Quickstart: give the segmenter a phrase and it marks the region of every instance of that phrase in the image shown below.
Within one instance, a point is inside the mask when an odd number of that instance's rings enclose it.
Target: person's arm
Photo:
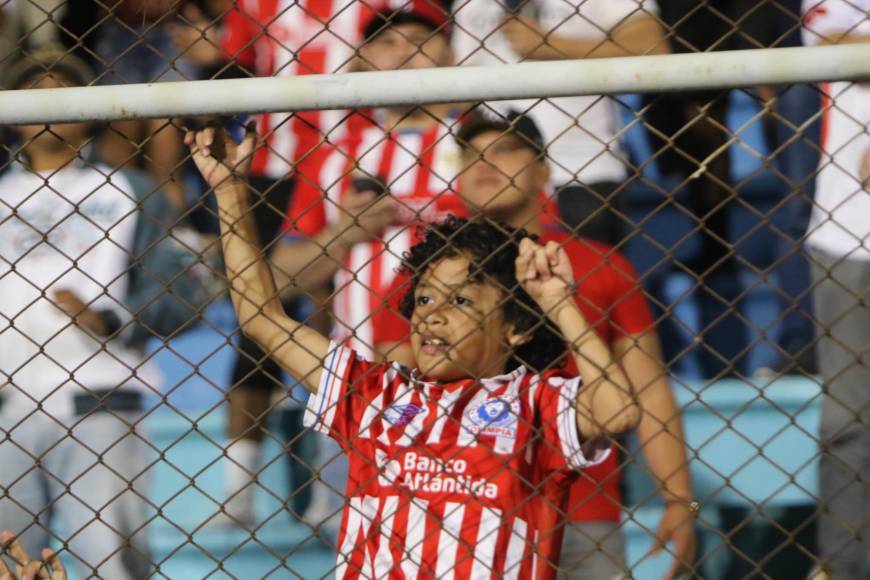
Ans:
[[[865,11],[857,4],[840,0],[835,2],[830,0],[804,0],[802,8],[802,20],[803,26],[801,31],[804,44],[808,46],[865,43],[870,42],[870,35],[864,30],[857,32],[866,17]]]
[[[545,247],[525,238],[521,244],[516,266],[518,281],[557,326],[567,341],[583,382],[576,401],[578,430],[583,442],[594,442],[601,439],[610,439],[635,428],[640,420],[640,410],[627,377],[607,346],[585,319],[574,299],[575,288],[572,268],[565,250],[555,242],[549,242]]]
[[[327,226],[314,236],[283,243],[276,247],[271,257],[271,264],[282,295],[285,299],[303,293],[310,292],[327,284],[341,267],[347,254],[354,245],[376,238],[386,226],[394,221],[398,212],[398,205],[394,198],[388,196],[378,197],[375,192],[349,192],[340,209],[341,217],[337,223]]]
[[[246,185],[240,176],[246,171],[253,153],[256,137],[250,126],[244,141],[239,146],[213,129],[187,133],[185,141],[191,148],[193,159],[206,181],[214,190],[218,205],[225,265],[233,303],[241,329],[256,342],[281,366],[313,393],[317,392],[322,372],[322,362],[328,353],[329,340],[320,333],[289,317],[283,309],[271,270],[259,245]]]
[[[870,43],[870,35],[856,35],[848,31],[840,31],[828,35],[820,39],[818,43],[820,45],[831,45],[854,44],[861,44]]]
[[[634,18],[617,27],[604,39],[573,38],[543,29],[537,21],[525,17],[515,16],[505,21],[502,29],[514,52],[523,58],[539,60],[547,60],[618,57],[663,54],[669,53],[669,48],[665,38],[664,30],[659,20],[652,16]]]
[[[669,540],[674,543],[674,563],[665,578],[671,579],[688,570],[694,556],[696,545],[694,525],[696,506],[694,501],[681,415],[672,391],[662,359],[660,343],[656,334],[651,331],[640,335],[627,336],[617,339],[613,345],[615,357],[620,361],[634,388],[642,413],[640,422],[636,430],[640,446],[664,500],[666,509],[656,534],[655,552],[661,551]]]

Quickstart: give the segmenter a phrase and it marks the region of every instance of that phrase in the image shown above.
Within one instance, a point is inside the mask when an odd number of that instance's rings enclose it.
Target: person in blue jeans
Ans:
[[[814,374],[817,369],[813,346],[815,332],[812,315],[812,295],[810,289],[810,265],[802,244],[809,222],[815,190],[815,178],[820,158],[819,145],[821,129],[821,95],[816,85],[802,84],[784,87],[777,91],[772,122],[767,131],[768,150],[772,152],[775,168],[784,184],[785,192],[778,208],[771,215],[773,223],[781,231],[777,234],[771,271],[776,276],[781,312],[781,323],[778,340],[778,352],[780,359],[773,370],[781,372]]]

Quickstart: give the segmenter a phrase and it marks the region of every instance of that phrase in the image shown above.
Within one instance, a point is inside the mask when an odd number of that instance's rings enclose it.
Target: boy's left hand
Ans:
[[[528,238],[524,238],[520,244],[519,255],[516,261],[516,274],[518,283],[538,304],[547,315],[555,322],[556,315],[563,306],[574,304],[573,299],[576,290],[573,275],[573,269],[564,248],[554,241],[548,242],[544,247]]]

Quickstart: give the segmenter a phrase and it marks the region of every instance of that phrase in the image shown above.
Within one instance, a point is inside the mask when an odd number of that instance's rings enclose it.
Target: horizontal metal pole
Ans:
[[[676,91],[839,80],[870,81],[870,45],[854,45],[768,49],[600,59],[531,62],[511,65],[445,68],[269,78],[199,81],[0,92],[0,124],[14,124],[112,120],[180,116],[334,109],[597,94]]]

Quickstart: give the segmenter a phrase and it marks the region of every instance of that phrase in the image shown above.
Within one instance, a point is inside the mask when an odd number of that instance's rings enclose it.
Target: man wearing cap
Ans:
[[[32,554],[49,544],[49,515],[58,517],[65,535],[59,537],[81,577],[97,576],[122,580],[147,576],[150,566],[146,530],[149,514],[145,485],[154,454],[139,431],[144,395],[155,380],[140,352],[126,344],[131,330],[131,313],[125,303],[138,214],[136,190],[129,177],[102,164],[87,162],[88,128],[83,124],[15,127],[22,144],[14,153],[12,165],[0,180],[0,337],[0,522],[14,531]],[[19,89],[88,85],[91,75],[84,63],[61,52],[42,52],[28,57],[12,68],[6,86]]]
[[[577,278],[578,293],[576,299],[586,318],[610,347],[632,381],[644,412],[636,434],[650,470],[658,483],[666,508],[657,533],[659,549],[668,541],[675,560],[667,577],[672,578],[691,566],[695,544],[693,525],[697,505],[693,500],[680,413],[668,383],[651,314],[630,262],[613,247],[556,230],[552,202],[542,195],[550,174],[544,139],[532,119],[512,112],[506,119],[471,116],[456,136],[462,151],[463,168],[457,180],[459,195],[478,218],[503,222],[539,235],[541,244],[554,240],[566,249]],[[564,533],[560,566],[567,578],[612,578],[629,576],[624,559],[625,542],[620,528],[621,500],[618,459],[615,452],[605,464],[590,469],[572,487],[564,521],[553,523],[553,536],[540,541],[558,541]]]
[[[453,43],[457,64],[475,66],[541,60],[617,57],[668,52],[663,29],[657,18],[658,7],[655,0],[585,0],[579,3],[560,0],[456,0],[452,6],[456,27]],[[528,112],[541,128],[551,159],[551,185],[556,192],[562,219],[570,228],[587,237],[613,244],[622,241],[625,231],[621,200],[628,177],[624,154],[618,142],[619,118],[615,102],[608,97],[593,95],[495,103],[491,106],[499,110],[509,107]]]

